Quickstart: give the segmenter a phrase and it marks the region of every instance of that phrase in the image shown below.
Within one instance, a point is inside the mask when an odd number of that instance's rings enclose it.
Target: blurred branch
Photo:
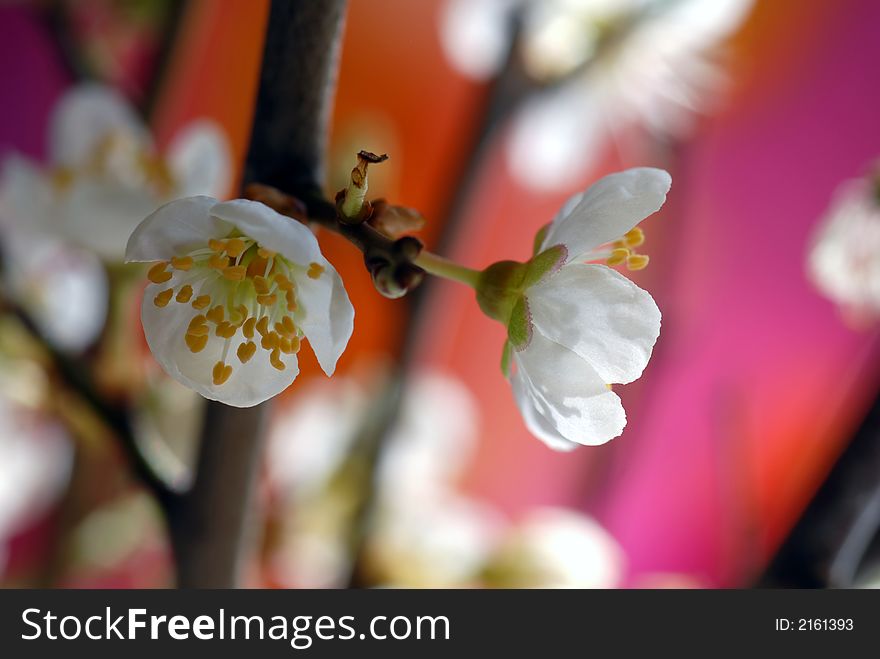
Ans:
[[[142,113],[145,117],[150,118],[154,111],[169,69],[181,29],[185,8],[193,3],[186,3],[182,0],[168,0],[161,26],[161,35],[156,56],[156,61],[141,103]]]
[[[17,319],[29,334],[39,345],[50,361],[55,372],[67,388],[85,402],[96,416],[119,440],[124,453],[129,461],[135,474],[154,495],[162,509],[167,513],[181,491],[176,485],[168,481],[144,453],[132,428],[126,410],[108,403],[93,386],[85,366],[71,358],[53,346],[26,311],[4,297],[0,302],[0,307]]]
[[[245,183],[259,181],[296,194],[320,195],[331,101],[335,83],[345,5],[345,0],[327,0],[320,2],[273,0],[270,10],[259,89],[250,146],[245,167]],[[267,403],[241,410],[210,401],[207,406],[194,485],[174,510],[171,527],[172,543],[178,568],[178,587],[234,587],[240,584],[240,568],[249,545],[254,497],[265,437]]]
[[[757,585],[764,587],[852,587],[860,575],[876,557],[871,554],[878,549],[876,540],[880,531],[880,394],[868,411],[862,424],[773,560]]]

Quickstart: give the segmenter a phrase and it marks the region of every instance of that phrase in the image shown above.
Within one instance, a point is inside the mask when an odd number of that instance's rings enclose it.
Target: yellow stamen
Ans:
[[[171,264],[174,269],[186,271],[190,270],[192,268],[194,261],[191,256],[187,256],[183,257],[171,257]]]
[[[611,255],[606,262],[610,266],[616,266],[624,263],[630,255],[629,249],[625,248],[616,248],[612,250]]]
[[[223,270],[229,266],[229,260],[227,257],[220,254],[215,254],[210,258],[208,262],[209,266],[215,269],[219,270]]]
[[[258,320],[254,317],[249,317],[244,323],[242,330],[243,334],[245,338],[249,339],[253,338],[254,334],[255,325]]]
[[[283,316],[281,322],[285,334],[292,335],[296,333],[296,329],[295,325],[292,320],[289,316]]]
[[[204,349],[208,341],[208,335],[197,335],[189,333],[185,335],[185,342],[192,353],[197,353]]]
[[[205,316],[199,315],[192,319],[188,327],[187,332],[188,335],[199,336],[206,336],[209,334],[209,330]]]
[[[265,259],[269,259],[275,256],[276,252],[268,249],[264,247],[260,247],[258,250],[258,255]]]
[[[309,278],[313,279],[317,279],[323,274],[325,270],[323,266],[317,263],[313,262],[310,264],[306,274]]]
[[[210,296],[206,295],[199,295],[192,303],[193,307],[198,310],[203,310],[207,308],[211,304],[211,300]]]
[[[248,341],[248,342],[240,344],[237,350],[237,355],[241,363],[246,363],[252,358],[256,351],[256,344],[252,341]]]
[[[243,281],[246,275],[246,267],[242,265],[230,266],[223,269],[223,277],[231,281]]]
[[[237,328],[227,321],[223,321],[217,325],[215,332],[217,336],[227,339],[231,338],[236,334]]]
[[[267,350],[270,350],[276,348],[278,344],[280,338],[278,334],[274,332],[270,332],[262,336],[261,343],[261,347]]]
[[[187,332],[187,335],[196,336],[208,336],[210,331],[208,325],[200,325],[195,327],[191,327]]]
[[[650,259],[648,255],[640,254],[633,254],[626,259],[627,268],[632,271],[636,271],[644,269],[648,264]]]
[[[258,295],[256,299],[257,299],[258,304],[265,306],[271,306],[275,304],[277,300],[277,297],[274,293],[269,295]]]
[[[279,342],[279,347],[282,352],[286,354],[293,354],[299,351],[300,345],[300,339],[295,336],[291,338],[286,338],[282,337]]]
[[[210,249],[216,252],[221,253],[226,250],[226,242],[213,238],[208,240],[208,245]]]
[[[163,261],[152,266],[149,270],[147,276],[150,281],[157,284],[169,281],[173,275],[166,270],[168,263]]]
[[[154,302],[155,306],[160,307],[164,307],[168,304],[171,299],[173,295],[173,289],[169,288],[161,292],[154,297]]]
[[[207,320],[216,324],[223,322],[224,318],[224,309],[221,305],[217,305],[205,314]]]
[[[291,312],[295,312],[298,306],[297,304],[295,295],[292,289],[289,289],[286,293],[287,310]]]
[[[234,258],[238,258],[246,249],[246,244],[241,238],[232,238],[227,241],[226,246],[226,251],[228,255]]]
[[[255,326],[256,330],[260,333],[261,336],[265,336],[269,333],[268,324],[269,320],[268,316],[262,316],[257,322]]]
[[[253,279],[253,283],[257,294],[261,295],[265,295],[269,293],[269,286],[268,282],[264,277],[260,276],[255,276]]]
[[[626,243],[630,247],[637,247],[641,245],[645,242],[645,235],[643,230],[639,227],[635,227],[625,234],[624,238]]]
[[[288,278],[282,273],[275,274],[274,280],[276,284],[280,290],[287,291],[292,288],[292,284]]]
[[[280,351],[277,347],[271,351],[270,356],[270,362],[272,366],[278,370],[285,370],[285,365],[280,358]]]
[[[223,384],[228,380],[232,373],[232,367],[226,364],[222,361],[218,361],[214,366],[212,376],[213,374],[213,384],[218,386]]]
[[[75,173],[70,168],[58,167],[53,170],[51,174],[51,181],[53,186],[59,191],[63,191],[69,188],[75,179]]]
[[[189,302],[193,294],[193,290],[191,286],[187,284],[182,287],[179,291],[176,297],[176,301],[180,303],[185,303]]]

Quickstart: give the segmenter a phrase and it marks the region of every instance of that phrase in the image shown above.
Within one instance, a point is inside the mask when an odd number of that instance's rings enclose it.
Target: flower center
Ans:
[[[156,153],[140,140],[121,131],[113,131],[108,133],[96,143],[86,159],[79,167],[55,167],[50,175],[57,192],[65,192],[78,177],[94,177],[111,182],[133,187],[147,187],[160,196],[168,196],[175,188],[177,183],[167,162],[162,156]]]
[[[193,313],[183,339],[190,352],[198,353],[206,348],[211,332],[224,340],[221,356],[213,367],[212,380],[215,385],[223,385],[232,374],[233,366],[228,362],[233,343],[238,362],[244,364],[253,359],[259,349],[268,355],[269,364],[280,371],[287,368],[280,356],[295,354],[299,351],[302,333],[296,322],[298,308],[294,272],[317,280],[325,270],[319,263],[311,263],[306,267],[296,264],[245,236],[233,234],[224,239],[211,239],[207,246],[153,265],[147,275],[154,284],[171,284],[154,296],[153,303],[162,309],[172,303],[191,306]]]
[[[602,246],[589,255],[587,261],[604,261],[609,266],[613,267],[625,264],[628,270],[633,271],[643,270],[647,266],[650,259],[647,254],[638,253],[636,249],[645,243],[645,232],[639,227],[635,227],[628,232],[620,239]]]

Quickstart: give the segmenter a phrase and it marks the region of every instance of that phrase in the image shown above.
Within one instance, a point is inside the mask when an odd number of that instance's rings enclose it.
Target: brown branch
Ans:
[[[6,312],[15,317],[41,349],[49,360],[53,369],[65,388],[73,393],[88,406],[94,415],[119,439],[120,445],[135,474],[156,498],[162,510],[167,513],[183,490],[184,484],[174,482],[166,478],[158,467],[147,457],[130,423],[129,416],[126,409],[112,405],[96,390],[89,376],[86,366],[57,349],[45,336],[39,327],[25,310],[6,298],[0,300],[0,305]]]
[[[363,253],[365,266],[370,273],[377,289],[382,295],[392,298],[401,297],[419,286],[425,273],[415,262],[423,247],[422,242],[411,236],[392,239],[375,229],[369,222],[371,210],[367,202],[367,212],[355,224],[341,214],[338,204],[334,205],[318,194],[312,194],[302,198],[289,195],[274,187],[260,183],[252,183],[245,187],[244,194],[246,198],[262,202],[280,213],[288,216],[295,220],[319,226],[342,236]]]
[[[270,12],[250,148],[245,167],[245,183],[259,181],[308,196],[320,197],[330,105],[334,88],[346,0],[299,1],[273,0]],[[178,571],[179,587],[232,587],[239,586],[241,566],[250,546],[251,516],[262,453],[268,404],[242,410],[211,401],[207,408],[193,489],[182,499],[172,518],[171,535]]]

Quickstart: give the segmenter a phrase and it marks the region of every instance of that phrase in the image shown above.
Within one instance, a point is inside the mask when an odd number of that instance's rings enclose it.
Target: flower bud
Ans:
[[[365,151],[360,151],[357,156],[358,162],[351,172],[350,182],[338,200],[338,207],[341,220],[349,224],[357,224],[364,221],[369,215],[370,204],[365,200],[368,189],[368,182],[367,171],[369,164],[375,164],[387,160],[388,155],[378,155]]]

